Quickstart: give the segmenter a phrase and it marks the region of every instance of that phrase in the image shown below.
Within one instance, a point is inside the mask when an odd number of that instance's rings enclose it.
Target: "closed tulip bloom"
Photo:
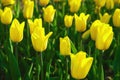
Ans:
[[[45,6],[49,3],[50,0],[39,0],[40,5]]]
[[[18,42],[22,41],[23,37],[23,33],[25,22],[22,22],[21,25],[17,19],[14,19],[11,25],[10,30],[10,39],[14,42]]]
[[[107,13],[104,13],[103,16],[100,14],[100,21],[104,23],[109,23],[109,21],[111,17],[112,16]]]
[[[30,28],[30,34],[32,34],[35,28],[39,26],[40,27],[42,27],[42,19],[40,17],[39,19],[35,19],[34,22],[32,20],[28,19],[28,23]]]
[[[92,24],[90,28],[91,39],[94,40],[96,40],[97,34],[98,33],[97,28],[100,27],[101,27],[102,23],[101,24],[100,20],[95,20]]]
[[[98,27],[98,31],[95,44],[97,49],[101,50],[105,50],[109,48],[111,43],[113,39],[113,34],[112,27],[107,24],[105,24],[103,23],[102,27]]]
[[[113,23],[115,27],[120,27],[120,9],[117,8],[114,12],[113,17]]]
[[[65,15],[64,19],[64,23],[67,28],[71,27],[72,25],[73,20],[73,16],[69,15]]]
[[[73,54],[70,55],[71,61],[71,74],[73,78],[78,79],[84,79],[87,75],[91,67],[93,60],[93,58],[91,57],[86,58],[86,52],[81,51],[76,54],[75,55]]]
[[[24,18],[28,18],[26,19],[31,18],[32,18],[34,9],[34,1],[26,1],[23,8],[23,14]]]
[[[79,9],[81,5],[81,1],[83,0],[68,0],[68,3],[70,7],[70,12],[74,12],[72,13],[77,12],[78,12]]]
[[[0,8],[0,19],[1,17],[1,16],[3,12],[2,8],[1,10]]]
[[[101,7],[103,7],[105,4],[106,0],[94,0],[94,1],[96,5],[96,6]]]
[[[114,1],[112,0],[106,0],[106,8],[109,9],[113,9],[114,7]]]
[[[115,5],[116,4],[120,4],[120,0],[114,0]]]
[[[44,21],[48,22],[52,22],[54,18],[55,13],[56,11],[52,5],[50,5],[45,8],[43,8],[44,13],[43,18],[44,16]]]
[[[1,22],[4,24],[10,24],[12,20],[13,16],[12,11],[9,7],[5,7],[4,10],[1,15]]]
[[[77,16],[75,13],[75,27],[78,32],[82,32],[86,30],[87,20],[89,16],[89,14],[85,15],[84,13],[81,13],[80,16]]]
[[[90,34],[90,30],[85,31],[82,35],[82,39],[86,40],[87,39],[89,38]]]
[[[32,44],[34,49],[38,52],[44,52],[42,51],[46,50],[49,37],[51,36],[53,32],[49,32],[46,36],[45,33],[44,28],[38,27],[37,26],[31,36]]]
[[[15,0],[1,0],[1,2],[4,6],[11,5],[15,3]]]
[[[70,55],[71,51],[71,49],[70,40],[68,36],[67,36],[63,38],[60,38],[60,51],[61,55]]]

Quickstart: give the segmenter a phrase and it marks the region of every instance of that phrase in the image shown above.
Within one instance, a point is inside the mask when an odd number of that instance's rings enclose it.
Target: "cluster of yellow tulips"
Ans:
[[[95,65],[95,61],[93,60],[97,60],[96,56],[93,56],[90,52],[86,50],[84,49],[84,45],[82,41],[87,41],[89,37],[90,37],[89,41],[93,41],[94,44],[95,42],[95,49],[99,50],[103,52],[109,49],[111,45],[114,38],[114,27],[119,28],[120,26],[120,11],[119,7],[115,8],[116,5],[120,5],[120,0],[92,0],[95,6],[94,14],[96,14],[98,18],[93,21],[89,21],[93,19],[92,15],[82,11],[80,11],[83,5],[85,5],[86,0],[52,0],[24,0],[20,1],[14,0],[0,0],[1,2],[2,8],[0,5],[0,18],[1,24],[8,26],[10,26],[9,31],[9,36],[10,40],[14,43],[21,43],[24,38],[28,39],[30,38],[32,40],[26,45],[30,45],[30,42],[32,43],[32,47],[36,52],[40,52],[40,54],[47,49],[49,38],[53,35],[58,36],[56,37],[60,39],[51,39],[53,40],[51,44],[55,42],[53,41],[59,40],[59,54],[60,54],[66,58],[70,56],[70,60],[67,62],[70,62],[70,76],[71,74],[72,78],[78,79],[82,79],[86,78],[92,66],[92,64]],[[48,26],[46,30],[46,24],[51,25],[55,26],[53,27],[58,27],[64,25],[66,33],[61,35],[60,33],[59,35],[59,29],[57,28],[58,29],[58,33],[52,29],[47,30],[51,27],[49,27]],[[59,4],[57,9],[55,5],[60,3],[63,3],[63,10],[64,16],[59,10]],[[21,18],[24,20],[21,20],[20,15],[19,13],[19,16],[14,16],[17,15],[17,10],[15,11],[14,9],[17,5],[23,17]],[[104,8],[109,11],[114,9],[113,14],[108,13],[110,12],[105,11],[101,12]],[[78,41],[79,42],[74,41],[73,43],[72,39],[73,37],[74,39],[77,33]],[[42,71],[38,74],[38,77],[41,73],[41,77],[44,76],[44,71],[40,70]],[[41,64],[37,64],[41,66],[41,69],[43,69],[43,60],[41,60]],[[81,48],[76,48],[79,49],[75,51],[72,49],[76,46]],[[69,33],[70,29],[72,34],[75,34],[75,36],[71,36]],[[26,30],[28,36],[24,37],[25,32]],[[65,10],[64,5],[68,5],[66,11]],[[62,15],[63,16],[59,18],[63,20],[59,20],[58,15]],[[57,22],[57,20],[62,21],[63,21],[63,23]],[[35,9],[37,13],[37,14],[35,14]],[[38,17],[34,17],[36,16],[38,13]],[[66,73],[69,73],[69,71],[66,71]],[[65,13],[64,12],[67,12],[68,9],[68,13]],[[104,69],[100,67],[99,69]],[[52,46],[53,48],[53,45],[49,45]],[[86,53],[88,52],[91,54]],[[0,26],[0,27],[4,27],[2,26]],[[44,78],[40,78],[43,79],[45,79]],[[67,78],[64,79],[67,80]],[[19,59],[18,62],[19,64]],[[99,78],[94,78],[97,79]],[[39,76],[38,79],[39,80]]]

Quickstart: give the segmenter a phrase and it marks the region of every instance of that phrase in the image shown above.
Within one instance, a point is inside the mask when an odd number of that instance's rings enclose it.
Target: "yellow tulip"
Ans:
[[[61,55],[70,55],[71,51],[71,49],[70,40],[68,36],[67,36],[63,38],[60,38],[60,51]]]
[[[116,4],[120,4],[120,0],[114,0],[115,5]]]
[[[45,6],[49,3],[50,0],[39,0],[40,5]]]
[[[93,58],[91,57],[86,58],[86,52],[81,51],[76,54],[75,55],[73,54],[70,55],[71,61],[71,74],[73,78],[78,79],[84,79],[87,75],[91,67],[93,60]]]
[[[51,36],[53,32],[49,32],[45,37],[45,33],[44,28],[40,27],[36,27],[31,36],[32,44],[34,49],[39,52],[44,52],[42,51],[46,50],[49,37]]]
[[[88,39],[90,34],[90,30],[85,31],[82,35],[82,39],[86,40],[87,39]]]
[[[30,28],[30,34],[32,34],[35,28],[39,26],[40,27],[42,27],[42,19],[40,17],[39,19],[35,19],[34,22],[32,20],[28,19],[28,23]]]
[[[100,27],[101,27],[102,23],[101,24],[100,20],[95,20],[92,24],[90,28],[90,32],[92,40],[96,40],[97,34],[97,28]]]
[[[28,18],[26,19],[31,18],[32,18],[34,9],[34,1],[26,1],[23,8],[23,14],[24,18]]]
[[[1,0],[1,2],[4,6],[11,5],[15,3],[15,0]]]
[[[52,5],[50,5],[45,8],[43,8],[44,14],[43,16],[44,20],[44,21],[48,22],[52,22],[54,18],[55,13],[56,11]]]
[[[115,27],[120,27],[120,9],[117,8],[114,12],[113,17],[113,23]]]
[[[75,13],[75,27],[78,32],[82,32],[86,30],[87,20],[89,16],[89,14],[85,15],[84,13],[81,13],[80,16],[77,16]]]
[[[105,5],[106,0],[94,0],[94,1],[96,5],[97,6],[101,8],[102,7]]]
[[[1,17],[1,16],[3,12],[2,8],[1,10],[0,8],[0,19]]]
[[[106,8],[109,9],[113,9],[114,7],[114,1],[112,0],[106,0]]]
[[[64,23],[67,28],[71,27],[72,25],[73,20],[73,16],[69,15],[65,15],[64,19]]]
[[[68,3],[70,7],[70,12],[74,12],[72,13],[77,12],[78,12],[79,9],[81,5],[81,1],[83,0],[68,0]]]
[[[107,24],[105,24],[103,23],[102,27],[98,27],[97,30],[97,32],[98,30],[96,39],[95,44],[97,49],[101,50],[105,50],[109,48],[111,43],[113,39],[113,34],[112,27]]]
[[[10,39],[14,42],[18,42],[22,41],[23,37],[23,33],[25,22],[22,22],[21,25],[17,19],[14,19],[11,25],[10,30]]]
[[[109,21],[111,17],[112,16],[107,13],[104,13],[103,16],[100,14],[100,21],[104,23],[109,23]]]
[[[27,2],[31,0],[22,0],[23,5]]]
[[[1,15],[1,22],[4,24],[10,24],[12,20],[13,16],[12,11],[9,7],[5,7],[4,10]]]

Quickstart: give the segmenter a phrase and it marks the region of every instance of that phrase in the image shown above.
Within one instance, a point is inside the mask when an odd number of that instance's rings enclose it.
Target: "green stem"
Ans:
[[[80,32],[78,35],[78,50],[83,50],[82,40],[82,36]]]
[[[15,56],[18,63],[18,43],[15,43],[14,47],[15,49]]]
[[[69,65],[68,62],[69,64],[68,56],[65,57],[66,71],[65,80],[68,80],[69,74],[68,73],[68,69]]]
[[[29,31],[29,26],[27,22],[27,19],[26,22],[26,27],[27,25],[26,31],[27,39],[26,37],[27,47],[27,54],[29,57],[30,53],[30,40],[29,42],[30,38]]]
[[[41,76],[40,80],[44,80],[44,75],[43,64],[43,60],[42,51],[40,54],[40,62],[41,72]]]

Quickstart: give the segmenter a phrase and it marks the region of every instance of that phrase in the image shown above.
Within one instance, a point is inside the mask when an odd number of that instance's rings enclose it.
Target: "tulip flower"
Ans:
[[[60,51],[61,55],[70,55],[71,51],[71,49],[70,40],[68,36],[67,36],[63,38],[60,38]]]
[[[45,8],[43,8],[44,14],[43,16],[44,20],[44,21],[48,22],[52,22],[54,18],[55,13],[56,11],[52,5],[50,5]]]
[[[111,17],[112,16],[107,13],[104,13],[103,16],[100,14],[100,21],[104,23],[109,23],[109,21]]]
[[[50,0],[39,0],[40,5],[45,6],[49,3]]]
[[[1,0],[1,2],[4,6],[11,5],[15,3],[15,0]]]
[[[89,14],[85,15],[84,13],[81,13],[80,16],[77,16],[75,13],[75,27],[78,32],[82,32],[86,30],[87,20],[89,16]]]
[[[114,0],[115,5],[116,4],[120,4],[120,0]]]
[[[9,7],[5,7],[4,10],[1,15],[1,22],[4,24],[10,24],[12,20],[13,16],[12,11]]]
[[[113,34],[112,27],[107,24],[104,24],[103,22],[102,27],[98,27],[97,30],[97,34],[95,44],[97,49],[101,50],[105,50],[109,48],[111,43],[113,39]]]
[[[86,40],[87,39],[88,39],[90,34],[90,30],[85,31],[82,35],[82,39]]]
[[[70,55],[71,61],[71,74],[73,78],[78,79],[84,79],[87,75],[91,67],[93,60],[93,58],[91,57],[86,58],[86,52],[81,51],[76,54],[72,54]]]
[[[77,12],[78,12],[79,9],[81,5],[81,1],[83,0],[68,0],[68,3],[70,7],[70,12],[74,12],[72,13]]]
[[[113,9],[114,7],[114,1],[112,0],[106,0],[106,8],[109,9]]]
[[[26,19],[31,18],[32,18],[34,9],[34,1],[26,1],[23,8],[23,14],[24,18],[28,18]]]
[[[101,27],[102,23],[101,24],[100,20],[95,20],[92,24],[90,28],[90,32],[92,40],[96,40],[97,34],[97,28],[100,27]]]
[[[0,19],[1,17],[1,16],[3,12],[2,8],[1,10],[0,8]]]
[[[113,17],[113,23],[115,27],[120,27],[120,9],[117,8],[114,12]]]
[[[32,44],[34,49],[39,52],[44,52],[42,51],[46,50],[49,37],[51,36],[53,32],[49,32],[45,37],[45,32],[44,28],[40,27],[36,27],[31,36]]]
[[[10,30],[10,39],[14,42],[18,42],[22,41],[23,37],[23,33],[25,22],[22,22],[21,25],[17,19],[14,19],[11,25]]]
[[[97,6],[101,8],[102,7],[105,5],[106,0],[94,0],[94,1],[96,5]]]
[[[72,25],[73,20],[73,16],[69,15],[65,15],[64,19],[64,23],[67,28],[71,27]]]
[[[32,34],[35,28],[39,26],[40,27],[42,27],[42,19],[41,18],[39,19],[35,19],[34,22],[32,20],[28,19],[28,23],[30,27],[30,34]]]

